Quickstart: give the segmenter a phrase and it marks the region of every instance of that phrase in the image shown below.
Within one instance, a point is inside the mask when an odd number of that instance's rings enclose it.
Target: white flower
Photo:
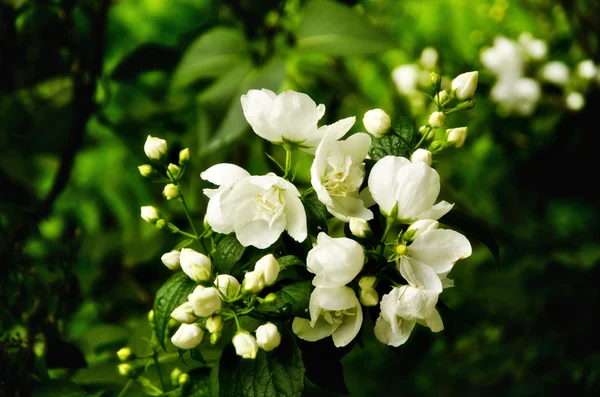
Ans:
[[[451,84],[451,88],[454,93],[458,99],[463,100],[470,98],[474,95],[478,82],[478,71],[474,71],[461,74],[454,79]]]
[[[425,47],[422,52],[419,60],[421,64],[425,69],[432,70],[436,67],[439,57],[437,50],[433,47]]]
[[[271,254],[267,254],[260,259],[256,262],[254,271],[259,273],[262,277],[266,286],[271,286],[276,282],[279,272],[280,268],[279,264],[275,257]]]
[[[170,270],[176,270],[180,268],[180,251],[172,251],[162,255],[161,258],[162,263]]]
[[[142,219],[149,223],[156,223],[156,222],[160,217],[158,211],[155,207],[151,206],[142,206],[141,209],[141,215]]]
[[[545,42],[541,40],[535,38],[528,32],[524,32],[519,36],[518,40],[524,50],[526,55],[532,60],[539,61],[545,58],[547,54],[547,46]]]
[[[189,148],[184,148],[186,149],[182,149],[179,154],[179,164],[182,165],[186,163],[190,160],[190,153]]]
[[[186,302],[174,309],[170,316],[177,321],[181,323],[191,324],[197,320],[196,316],[194,314],[194,310],[193,306],[190,302]]]
[[[200,344],[204,336],[204,331],[201,327],[196,324],[182,324],[171,339],[172,343],[177,347],[181,349],[190,349],[194,348]]]
[[[152,160],[159,160],[166,154],[167,150],[167,143],[165,140],[148,135],[147,139],[144,145],[144,150],[148,158]]]
[[[216,277],[214,284],[225,298],[230,299],[234,298],[239,292],[241,287],[239,281],[234,277],[230,275],[222,274]]]
[[[523,70],[523,61],[521,51],[517,43],[504,37],[496,37],[494,41],[494,46],[481,52],[481,60],[484,65],[502,79],[509,79],[513,80],[522,76]]]
[[[428,122],[431,127],[436,128],[443,126],[446,122],[446,117],[444,113],[439,111],[434,111],[430,116]]]
[[[255,359],[258,351],[258,345],[255,337],[249,333],[245,331],[240,331],[233,337],[232,342],[236,350],[236,354],[244,358],[249,359]]]
[[[188,300],[193,305],[194,315],[201,317],[205,317],[210,316],[221,307],[221,301],[218,290],[213,287],[205,287],[198,285],[191,294],[188,295]]]
[[[180,194],[179,189],[176,184],[169,183],[164,187],[163,192],[163,196],[168,200],[176,199],[176,198],[180,197]]]
[[[580,110],[584,107],[585,103],[585,99],[581,93],[577,92],[572,92],[567,95],[567,96],[565,100],[566,105],[568,109],[575,111],[579,111]]]
[[[345,346],[355,338],[361,328],[363,317],[362,308],[353,290],[346,286],[334,288],[315,288],[310,297],[309,306],[310,316],[311,320],[296,317],[292,324],[292,329],[295,334],[302,339],[309,341],[315,341],[332,336],[335,347],[341,347]]]
[[[231,188],[220,196],[219,215],[225,225],[232,225],[238,240],[244,246],[251,245],[261,249],[269,247],[276,241],[284,230],[288,231],[289,235],[297,241],[301,242],[305,240],[307,236],[306,214],[299,197],[300,195],[295,185],[272,173],[262,176],[252,176],[238,180]]]
[[[569,68],[563,62],[557,61],[551,61],[553,62],[546,63],[542,69],[541,74],[542,78],[547,81],[558,86],[565,86],[569,82],[570,74]]]
[[[185,274],[193,280],[197,282],[210,280],[209,279],[211,275],[212,265],[211,260],[206,255],[199,253],[192,249],[187,248],[183,248],[180,253],[180,265]]]
[[[446,129],[446,140],[448,144],[452,145],[457,148],[462,147],[466,139],[467,135],[467,127],[460,127],[458,128]]]
[[[347,131],[354,122],[354,118],[348,118],[331,125],[317,149],[315,158],[311,167],[311,183],[320,201],[325,204],[329,212],[337,218],[347,223],[352,216],[369,220],[374,218],[372,212],[366,208],[364,203],[359,196],[359,190],[365,175],[363,162],[371,144],[371,137],[367,134],[361,133],[355,134],[342,141],[337,141],[337,128]]]
[[[410,95],[416,93],[419,79],[419,66],[411,64],[397,66],[392,72],[392,78],[396,86],[397,90],[400,94],[406,95]]]
[[[268,322],[258,327],[255,332],[256,336],[257,343],[259,347],[266,351],[270,351],[274,349],[280,345],[281,341],[281,336],[276,326],[272,323]]]
[[[506,79],[502,79],[497,82],[492,89],[491,94],[492,99],[500,105],[501,109],[508,113],[516,113],[525,116],[531,115],[535,110],[541,96],[541,90],[540,85],[536,80],[529,78],[520,78],[515,80]]]
[[[576,69],[577,75],[586,80],[592,80],[596,75],[598,70],[597,67],[591,59],[587,59],[578,63]]]
[[[307,259],[307,269],[315,275],[312,282],[314,286],[326,288],[340,287],[345,285],[352,281],[358,274],[361,270],[364,264],[364,255],[363,248],[358,242],[344,237],[336,238],[332,238],[322,231],[317,237],[317,245],[308,252]]]
[[[403,223],[409,224],[418,219],[430,219],[437,220],[449,211],[453,205],[443,201],[434,205],[440,190],[440,181],[438,173],[432,168],[423,162],[412,163],[404,157],[387,156],[378,161],[373,167],[370,174],[368,184],[371,195],[384,214],[390,216],[397,203],[397,220]]]
[[[366,235],[371,233],[371,229],[367,221],[361,218],[357,218],[351,217],[349,223],[349,227],[351,232],[354,236],[362,238],[366,237]]]
[[[261,90],[251,90],[241,97],[242,108],[247,121],[252,127],[255,133],[261,137],[276,144],[281,144],[285,142],[290,142],[296,145],[302,150],[314,154],[314,148],[321,142],[325,129],[317,127],[317,122],[324,116],[325,108],[323,104],[317,105],[307,94],[290,91],[286,91],[278,95],[267,89]]]
[[[410,225],[406,231],[402,236],[404,240],[412,241],[418,237],[419,235],[428,231],[437,229],[439,226],[439,222],[435,220],[427,219],[421,219],[423,220],[418,220]]]
[[[428,165],[431,166],[432,162],[432,154],[429,150],[418,148],[411,156],[411,162],[415,163],[416,162],[423,162]]]
[[[472,252],[471,244],[465,236],[453,230],[441,229],[435,229],[433,224],[423,230],[420,229],[412,243],[407,247],[406,256],[414,260],[419,261],[430,267],[438,274],[444,274],[450,271],[456,261],[470,256]]]
[[[390,129],[391,125],[391,120],[389,116],[386,112],[381,109],[373,109],[366,112],[363,118],[363,123],[367,131],[371,134],[380,139]]]
[[[234,218],[221,212],[221,201],[224,194],[228,193],[236,182],[250,176],[248,172],[242,168],[236,165],[227,163],[220,163],[209,168],[199,175],[202,178],[220,187],[217,189],[204,189],[203,193],[210,198],[206,212],[205,220],[216,233],[228,234],[234,231],[233,222]]]

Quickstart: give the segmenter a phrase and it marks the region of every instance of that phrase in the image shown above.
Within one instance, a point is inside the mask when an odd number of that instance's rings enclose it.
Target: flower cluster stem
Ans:
[[[285,179],[287,179],[289,175],[292,168],[292,151],[291,146],[287,143],[286,142],[283,146],[286,152],[285,169],[285,171],[283,177]]]

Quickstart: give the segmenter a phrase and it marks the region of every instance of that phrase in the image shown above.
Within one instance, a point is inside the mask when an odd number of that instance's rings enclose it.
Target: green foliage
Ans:
[[[197,284],[192,280],[183,272],[175,273],[157,292],[154,302],[154,329],[159,343],[164,349],[165,337],[165,330],[171,314],[173,310],[187,300],[188,295],[192,292]]]
[[[275,292],[276,298],[274,302],[270,303],[265,303],[258,305],[257,309],[262,312],[276,312],[281,314],[298,316],[308,318],[308,307],[311,289],[311,281],[300,281],[286,285],[280,290]]]
[[[329,215],[327,209],[324,204],[319,201],[317,195],[312,193],[302,198],[302,202],[304,207],[306,211],[307,219],[307,226],[310,233],[317,234],[320,232],[328,232],[327,219]]]
[[[220,241],[214,254],[214,271],[219,274],[230,274],[234,266],[242,257],[245,251],[245,247],[240,244],[235,235],[231,234],[226,236]]]
[[[414,147],[413,138],[414,140],[414,127],[411,121],[406,119],[403,119],[401,124],[391,132],[379,138],[373,138],[371,146],[369,150],[369,154],[372,159],[376,161],[388,155],[395,156],[409,157]]]

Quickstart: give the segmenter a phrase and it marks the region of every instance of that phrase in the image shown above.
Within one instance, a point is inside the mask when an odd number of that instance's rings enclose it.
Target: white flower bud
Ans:
[[[145,164],[140,166],[139,165],[138,169],[140,173],[143,177],[153,177],[157,175],[158,173],[151,165]]]
[[[217,276],[215,280],[214,284],[225,298],[229,299],[233,299],[239,292],[241,287],[237,279],[230,275],[222,274]]]
[[[363,118],[363,123],[367,131],[371,134],[380,139],[390,129],[391,125],[391,120],[389,116],[386,112],[381,109],[373,109],[366,112]]]
[[[411,158],[411,162],[414,163],[419,162],[423,162],[430,166],[431,166],[432,162],[432,154],[429,150],[419,148],[412,154]]]
[[[170,316],[173,319],[181,323],[190,324],[198,320],[194,314],[194,309],[193,305],[189,302],[185,302],[175,309],[173,311]]]
[[[447,91],[445,90],[441,90],[435,97],[435,98],[438,102],[441,105],[445,104],[448,100],[449,99],[449,95]]]
[[[349,227],[352,234],[357,237],[363,238],[372,231],[367,221],[361,218],[351,217],[349,223]]]
[[[569,68],[563,63],[559,61],[553,61],[544,65],[541,73],[541,77],[545,80],[558,86],[565,86],[569,82],[570,76]]]
[[[419,220],[411,224],[403,235],[403,239],[409,241],[414,241],[419,235],[427,232],[428,231],[437,229],[439,226],[439,222],[434,220],[425,219]]]
[[[572,92],[567,95],[567,96],[565,100],[566,105],[568,109],[574,111],[578,111],[582,109],[585,105],[585,99],[583,95],[581,93],[577,92]]]
[[[267,286],[273,285],[276,282],[280,267],[278,262],[272,254],[269,254],[264,256],[256,263],[255,267],[255,271],[262,273],[264,280],[264,284]]]
[[[270,351],[274,349],[280,345],[281,341],[281,335],[278,330],[276,326],[272,323],[268,322],[258,327],[255,332],[256,336],[257,343],[259,347],[266,351]]]
[[[467,135],[467,127],[461,127],[459,128],[447,129],[446,134],[446,143],[453,145],[457,148],[460,148],[464,143],[466,139]]]
[[[141,216],[146,222],[154,224],[159,219],[159,215],[158,211],[155,207],[151,206],[142,206],[141,209]]]
[[[180,264],[183,271],[193,280],[197,282],[206,281],[210,279],[212,267],[212,262],[206,255],[199,253],[192,249],[187,248],[183,248],[180,253]]]
[[[256,294],[260,293],[265,286],[264,280],[264,276],[260,272],[256,271],[246,272],[244,278],[242,285],[243,290],[247,292],[252,294]]]
[[[223,327],[223,323],[222,318],[220,315],[215,315],[208,318],[207,317],[206,323],[206,327],[210,334],[219,333],[220,333]]]
[[[176,179],[180,176],[181,170],[181,169],[178,165],[171,163],[170,163],[167,168],[172,178]]]
[[[218,290],[213,287],[205,287],[198,285],[188,297],[189,302],[192,304],[195,316],[204,317],[210,316],[221,307],[221,301]]]
[[[431,127],[436,128],[443,126],[446,122],[446,117],[444,113],[442,112],[436,111],[431,114],[429,119],[428,122]]]
[[[120,361],[123,362],[128,361],[133,355],[131,348],[127,347],[123,347],[116,353]]]
[[[133,368],[130,364],[119,364],[118,367],[118,371],[121,376],[131,377],[135,374],[135,370]]]
[[[379,302],[379,296],[376,290],[375,289],[372,289],[368,290],[361,290],[359,295],[359,299],[363,306],[368,307],[372,307],[376,306]]]
[[[425,47],[422,52],[420,58],[420,62],[423,67],[429,70],[433,70],[436,66],[438,62],[439,57],[438,53],[436,49],[432,47]]]
[[[451,88],[455,95],[459,100],[464,100],[470,98],[474,95],[478,82],[478,71],[474,71],[461,74],[454,79],[451,84]]]
[[[180,251],[172,251],[162,255],[161,258],[162,263],[170,270],[176,270],[180,268]]]
[[[169,183],[164,187],[163,192],[163,196],[168,200],[176,199],[176,198],[180,197],[180,194],[179,189],[175,184]]]
[[[588,60],[581,61],[577,66],[577,75],[586,80],[590,80],[594,78],[596,75],[598,70],[596,66],[592,60],[588,59]]]
[[[236,350],[236,354],[244,358],[249,359],[255,359],[258,351],[258,345],[256,340],[254,336],[249,333],[245,331],[240,331],[233,337],[232,342]]]
[[[164,140],[159,138],[153,137],[149,135],[144,145],[144,150],[148,158],[152,160],[159,160],[166,154],[167,150],[167,142]]]
[[[190,153],[189,148],[184,148],[186,149],[181,150],[179,154],[179,162],[180,166],[182,166],[190,160]]]
[[[177,347],[181,349],[190,349],[194,348],[200,344],[204,336],[204,331],[201,327],[196,324],[181,324],[181,325],[172,337],[171,342]]]
[[[362,290],[368,290],[366,291],[373,289],[377,280],[376,276],[363,276],[359,281],[359,288]]]

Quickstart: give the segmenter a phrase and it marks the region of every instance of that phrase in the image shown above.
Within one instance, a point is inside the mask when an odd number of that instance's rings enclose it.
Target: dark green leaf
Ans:
[[[293,255],[286,255],[288,256],[284,256],[277,258],[277,262],[279,263],[280,271],[293,266],[301,266],[305,267],[306,266],[304,262],[299,258]]]
[[[175,390],[167,394],[165,394],[169,397],[212,397],[210,382],[210,371],[205,368],[196,368],[187,373],[190,377],[190,382]]]
[[[221,274],[230,274],[233,267],[238,260],[240,260],[244,253],[245,249],[237,239],[233,233],[224,237],[218,244],[214,257],[214,272]]]
[[[308,314],[308,307],[311,289],[311,281],[301,281],[286,285],[279,291],[275,292],[276,298],[274,302],[261,304],[256,308],[262,312],[275,312],[288,315],[293,315],[307,318]]]
[[[165,329],[167,324],[170,319],[170,315],[174,309],[184,302],[197,284],[192,280],[183,272],[179,272],[172,276],[157,292],[154,303],[154,321],[155,331],[159,342],[164,349]]]
[[[340,361],[353,347],[357,338],[354,339],[352,343],[342,348],[336,348],[330,337],[314,342],[309,342],[298,339],[298,346],[301,350],[303,363],[306,369],[306,377],[317,386],[324,390],[340,394],[350,394],[344,380],[343,368]]]
[[[474,239],[483,243],[488,249],[493,256],[497,264],[500,264],[500,252],[498,244],[493,234],[492,233],[483,222],[463,212],[453,209],[439,220],[440,222],[459,229],[465,234],[467,238],[471,240]]]
[[[49,380],[43,383],[34,390],[32,394],[33,397],[80,397],[89,396],[85,391],[76,384],[67,380],[57,379],[55,380]]]
[[[307,225],[309,233],[316,235],[320,232],[328,232],[327,220],[328,214],[326,206],[318,200],[317,194],[311,193],[303,198],[302,200],[307,216]]]
[[[206,364],[206,361],[203,356],[201,351],[200,346],[195,347],[197,348],[191,349],[190,350],[190,355],[193,360],[198,361],[204,364]]]
[[[335,2],[322,0],[316,1],[314,0],[308,3],[304,11],[304,16],[297,31],[297,47],[299,51],[324,53],[330,55],[348,55],[365,54],[381,52],[398,46],[369,23],[367,19],[348,7]]]
[[[173,248],[174,251],[177,251],[190,245],[196,240],[192,239],[187,239],[182,241]]]
[[[47,368],[79,368],[86,367],[87,364],[83,354],[79,348],[72,343],[60,340],[56,340],[47,344],[46,359],[46,364]]]
[[[149,43],[140,46],[125,56],[111,73],[111,79],[118,80],[130,80],[134,79],[142,72],[156,70],[171,71],[175,66],[180,55],[178,49],[154,43]]]
[[[404,139],[397,135],[393,134],[388,134],[380,138],[375,138],[372,140],[372,144],[369,150],[369,155],[373,160],[377,161],[386,156],[401,156],[408,157],[410,153],[411,148]]]
[[[236,355],[234,347],[230,344],[226,346],[220,359],[219,372],[219,397],[290,397],[301,396],[304,388],[304,367],[302,363],[300,352],[291,335],[285,334],[279,347],[270,352],[260,349],[255,359],[244,359]]]

